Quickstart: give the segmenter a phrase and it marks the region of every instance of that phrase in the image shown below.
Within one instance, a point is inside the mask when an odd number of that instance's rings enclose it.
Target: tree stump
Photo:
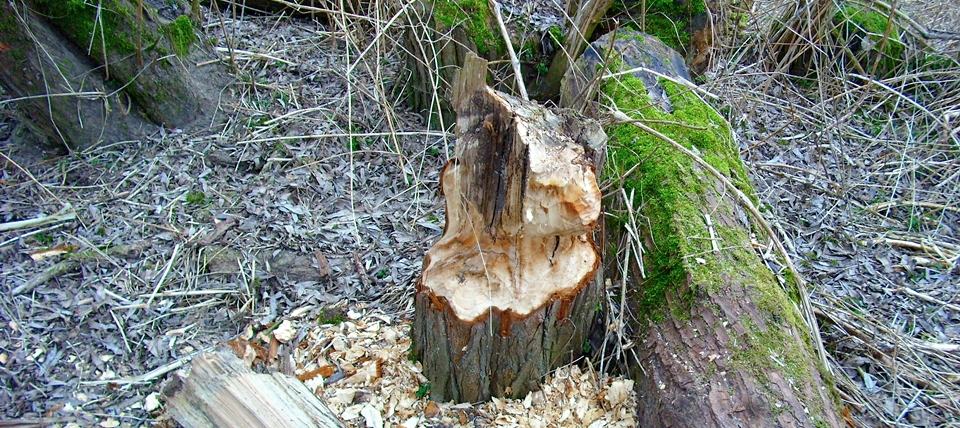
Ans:
[[[541,106],[495,91],[484,84],[486,61],[470,54],[454,90],[458,139],[455,158],[448,162],[440,176],[447,217],[444,233],[426,255],[415,298],[416,311],[413,326],[413,350],[432,386],[432,399],[472,402],[498,397],[522,397],[532,390],[549,370],[578,358],[583,352],[600,300],[600,283],[594,279],[600,261],[592,235],[600,214],[600,195],[592,159],[602,156],[605,134],[597,123],[565,110],[555,114]]]

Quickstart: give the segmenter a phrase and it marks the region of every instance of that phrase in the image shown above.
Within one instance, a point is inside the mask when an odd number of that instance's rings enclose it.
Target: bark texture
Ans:
[[[97,3],[42,0],[4,2],[0,9],[0,81],[14,98],[22,98],[18,103],[27,119],[35,124],[34,128],[55,141],[76,148],[88,147],[101,141],[113,142],[138,137],[139,131],[152,131],[156,124],[172,128],[184,128],[196,122],[204,123],[216,113],[225,78],[216,67],[198,68],[195,63],[207,59],[196,31],[196,23],[190,19],[191,4],[184,0],[106,0]]]
[[[486,2],[472,2],[468,5],[462,5],[455,1],[445,0],[417,0],[407,10],[406,18],[409,25],[403,44],[407,52],[405,68],[410,75],[409,86],[404,89],[408,102],[413,109],[421,114],[428,120],[431,127],[446,129],[456,121],[454,109],[450,101],[452,97],[452,86],[455,80],[456,71],[462,67],[468,52],[473,53],[488,60],[498,60],[504,55],[505,49],[492,13]]]
[[[324,403],[299,380],[281,373],[263,374],[254,372],[226,346],[222,345],[216,351],[201,354],[192,361],[189,372],[179,372],[163,386],[166,399],[166,411],[178,422],[187,428],[202,427],[239,427],[252,428],[285,427],[294,428],[327,427],[336,428],[345,426]]]
[[[600,261],[592,237],[600,212],[600,194],[594,173],[593,158],[601,151],[606,138],[599,125],[568,111],[557,113],[488,88],[484,83],[486,62],[472,55],[465,66],[456,89],[458,143],[455,157],[445,167],[441,177],[447,216],[444,233],[426,256],[415,299],[416,309],[413,330],[413,350],[432,386],[432,399],[474,402],[498,397],[521,397],[536,388],[543,374],[582,355],[600,300],[600,282],[594,279]]]
[[[609,163],[614,171],[636,170],[620,180],[626,192],[635,196],[607,206],[614,220],[608,226],[611,242],[643,252],[642,266],[632,258],[620,278],[629,289],[628,302],[637,319],[626,327],[635,333],[637,363],[627,359],[639,396],[639,427],[680,426],[700,427],[773,426],[785,427],[840,426],[829,373],[819,363],[808,328],[786,290],[799,292],[788,275],[782,285],[753,247],[749,217],[729,187],[671,144],[632,123],[649,123],[650,128],[697,154],[749,196],[754,194],[725,121],[688,88],[637,72],[606,81],[601,88],[611,106],[632,120],[607,129],[612,138]],[[655,60],[667,48],[653,36],[623,32],[615,42],[601,37],[592,47],[598,54],[577,63],[587,79],[599,69],[595,59],[610,58],[617,71],[670,63],[669,56]],[[661,67],[657,71],[678,80],[685,79],[671,67]],[[666,97],[657,101],[655,93]]]

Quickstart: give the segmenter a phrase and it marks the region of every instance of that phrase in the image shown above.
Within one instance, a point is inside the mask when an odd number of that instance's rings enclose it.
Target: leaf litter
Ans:
[[[443,229],[436,178],[452,143],[452,134],[427,130],[416,115],[395,102],[388,88],[400,79],[397,29],[377,20],[353,22],[337,16],[329,26],[305,19],[211,15],[203,32],[217,43],[218,61],[235,66],[234,100],[216,134],[191,134],[167,129],[140,141],[105,146],[67,156],[46,156],[12,138],[20,132],[9,103],[1,105],[0,221],[7,222],[50,216],[72,204],[77,220],[0,233],[0,287],[19,293],[0,293],[0,400],[4,419],[58,426],[143,426],[166,420],[156,392],[165,376],[217,342],[246,338],[255,343],[283,342],[270,364],[302,379],[354,426],[631,426],[636,399],[630,381],[574,366],[563,367],[545,379],[543,388],[524,399],[460,405],[430,402],[419,366],[407,358],[411,292],[424,252]],[[740,66],[709,78],[707,88],[722,96],[760,195],[804,274],[817,286],[812,295],[844,402],[861,424],[935,426],[957,420],[960,383],[960,313],[958,309],[957,165],[950,149],[929,143],[931,135],[913,135],[904,123],[931,123],[929,112],[911,110],[888,116],[867,114],[840,121],[843,97],[827,112],[822,103],[777,82],[762,94],[755,90],[766,83],[762,70]],[[508,14],[523,9],[523,3],[505,2]],[[343,311],[343,319],[328,323],[331,311]],[[949,107],[930,105],[932,112],[949,113]],[[359,56],[374,45],[379,56]]]

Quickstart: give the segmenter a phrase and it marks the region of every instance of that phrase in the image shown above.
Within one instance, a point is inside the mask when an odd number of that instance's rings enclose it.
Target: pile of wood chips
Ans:
[[[363,427],[474,426],[571,427],[635,427],[636,398],[632,380],[613,377],[574,365],[565,366],[547,376],[540,390],[532,392],[521,400],[493,398],[490,402],[471,404],[439,403],[429,399],[429,383],[422,373],[420,363],[409,360],[410,343],[410,321],[395,322],[389,316],[348,311],[348,319],[340,323],[312,326],[294,354],[297,376],[329,405],[332,410],[351,426]]]

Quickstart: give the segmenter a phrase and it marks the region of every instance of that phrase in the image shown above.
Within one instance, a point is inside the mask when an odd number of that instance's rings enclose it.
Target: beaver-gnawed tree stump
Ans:
[[[596,181],[594,159],[599,159],[606,136],[598,124],[567,111],[554,113],[541,106],[489,89],[484,83],[487,62],[470,55],[455,87],[454,104],[458,114],[456,157],[448,162],[440,178],[446,202],[446,226],[443,234],[426,255],[415,298],[416,312],[413,327],[413,350],[432,386],[432,399],[471,402],[497,397],[521,397],[536,387],[545,373],[582,355],[600,299],[599,281],[594,280],[600,260],[591,235],[599,219],[601,194]]]

